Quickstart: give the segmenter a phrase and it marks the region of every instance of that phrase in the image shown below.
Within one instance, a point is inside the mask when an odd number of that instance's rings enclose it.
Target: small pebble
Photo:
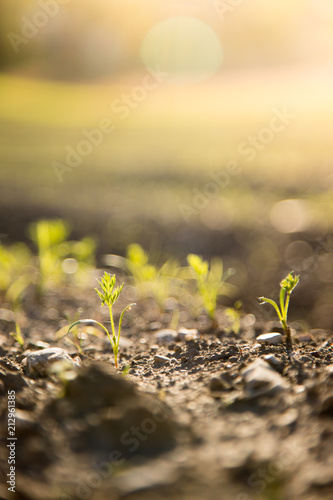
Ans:
[[[283,377],[270,367],[268,363],[262,359],[258,358],[243,369],[242,372],[244,379],[244,388],[249,397],[257,397],[266,394],[274,394],[288,389],[290,385]]]
[[[168,357],[159,355],[155,355],[154,357],[154,361],[156,366],[162,366],[168,364],[170,364],[170,359]]]
[[[169,329],[162,329],[164,330],[160,330],[155,333],[155,338],[158,344],[167,345],[177,340],[177,333],[175,330]]]
[[[27,368],[30,373],[36,372],[42,375],[46,375],[50,368],[53,363],[62,361],[72,365],[77,367],[77,365],[68,354],[65,350],[61,348],[54,347],[45,349],[35,352],[29,353],[26,359]]]
[[[210,391],[214,392],[217,391],[222,391],[224,390],[224,386],[222,381],[221,378],[215,376],[210,379],[209,386]]]
[[[278,367],[280,363],[278,359],[272,354],[266,354],[268,355],[264,355],[263,358],[266,362],[274,368]]]
[[[332,377],[333,379],[333,364],[332,364],[330,365],[329,365],[326,367],[329,377]]]
[[[188,329],[184,327],[183,327],[178,330],[178,340],[182,341],[186,341],[195,340],[199,338],[199,334],[197,329]]]
[[[268,333],[260,335],[256,338],[257,342],[261,344],[267,344],[271,345],[278,344],[283,342],[283,338],[281,334],[277,332],[270,332],[272,333]]]
[[[244,379],[244,387],[247,394],[252,397],[260,396],[264,394],[275,393],[286,390],[291,385],[284,379],[276,371],[271,368],[267,362],[260,358],[258,358],[243,369],[242,372]]]

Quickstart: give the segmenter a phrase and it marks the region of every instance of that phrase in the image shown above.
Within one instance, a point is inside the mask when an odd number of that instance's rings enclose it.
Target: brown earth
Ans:
[[[219,328],[213,330],[203,315],[193,320],[186,309],[180,312],[178,327],[196,328],[200,335],[187,340],[172,339],[164,345],[158,343],[159,330],[169,328],[173,315],[172,300],[163,314],[151,301],[141,302],[127,314],[124,320],[119,370],[126,368],[127,374],[116,374],[112,351],[105,339],[93,336],[83,340],[83,355],[64,338],[57,340],[56,332],[68,323],[64,319],[65,311],[73,316],[79,307],[83,308],[82,317],[107,321],[106,310],[100,308],[95,295],[68,288],[46,294],[41,304],[26,300],[20,319],[25,340],[25,352],[21,351],[9,333],[15,326],[5,303],[0,311],[0,344],[1,498],[27,500],[121,499],[138,500],[180,499],[259,500],[329,500],[333,496],[333,357],[331,332],[322,330],[303,331],[297,323],[293,325],[294,350],[289,358],[283,345],[259,346],[255,339],[260,333],[278,329],[274,323],[261,323],[251,314],[243,315],[239,334],[228,328],[225,312],[221,307],[218,312]],[[80,367],[59,367],[58,371],[42,375],[28,368],[26,356],[47,346],[65,348]],[[9,456],[7,411],[8,391],[14,391],[16,399],[15,494],[8,491]]]

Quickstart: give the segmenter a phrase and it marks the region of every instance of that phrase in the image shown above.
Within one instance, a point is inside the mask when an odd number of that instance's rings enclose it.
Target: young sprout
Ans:
[[[19,323],[17,322],[19,321],[15,321],[15,332],[10,332],[10,334],[18,343],[19,344],[21,349],[24,350],[24,340]]]
[[[163,311],[165,307],[165,300],[174,294],[177,291],[175,285],[178,277],[179,271],[178,263],[174,260],[168,260],[161,267],[153,265],[149,261],[149,256],[139,244],[133,243],[128,246],[126,264],[129,271],[132,275],[135,286],[141,297],[153,297]]]
[[[222,260],[218,258],[212,259],[210,264],[199,256],[195,254],[190,254],[186,257],[193,276],[195,278],[198,291],[205,309],[214,327],[217,326],[216,318],[215,316],[217,304],[217,297],[227,290],[226,280],[235,273],[235,270],[230,268],[223,272],[223,264]]]
[[[94,264],[95,241],[91,238],[87,237],[79,241],[69,241],[70,229],[69,225],[65,221],[61,220],[40,220],[29,225],[30,237],[36,246],[38,251],[37,278],[37,294],[40,299],[45,291],[51,286],[62,284],[68,280],[82,281]]]
[[[91,323],[96,324],[102,328],[106,332],[113,350],[116,369],[118,366],[118,358],[119,344],[121,332],[121,327],[124,314],[134,303],[130,304],[124,308],[120,315],[118,329],[118,333],[116,334],[112,308],[119,296],[123,288],[123,284],[115,288],[116,281],[116,277],[105,272],[100,282],[98,281],[101,290],[95,288],[96,291],[100,298],[102,306],[107,305],[109,312],[111,327],[111,333],[106,329],[104,325],[97,321],[91,319],[79,320],[71,324],[67,331],[67,335],[73,327],[81,323]]]
[[[226,315],[230,322],[230,326],[226,328],[227,333],[228,332],[232,332],[232,331],[237,334],[239,334],[240,330],[240,323],[242,312],[242,301],[238,300],[234,303],[234,307],[230,307],[226,309]]]
[[[292,270],[280,283],[281,290],[280,291],[280,308],[274,300],[267,298],[263,297],[259,297],[261,304],[267,303],[273,306],[277,314],[286,336],[286,344],[288,349],[292,347],[292,342],[291,337],[290,328],[287,323],[287,319],[288,311],[290,300],[290,296],[292,292],[297,285],[299,281],[300,277],[299,275],[294,275]]]

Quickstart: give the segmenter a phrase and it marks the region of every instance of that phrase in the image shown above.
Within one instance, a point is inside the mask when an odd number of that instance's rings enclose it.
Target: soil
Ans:
[[[81,317],[107,321],[107,310],[100,307],[93,292],[82,292],[72,286],[45,295],[40,305],[30,298],[23,305],[20,321],[25,339],[24,353],[9,334],[14,328],[13,318],[3,302],[0,306],[0,366],[1,476],[0,497],[5,499],[40,500],[108,499],[155,500],[167,498],[191,500],[212,498],[220,500],[329,500],[333,496],[333,366],[332,333],[324,330],[305,330],[293,324],[293,351],[289,357],[283,344],[269,345],[258,344],[256,338],[259,334],[278,329],[278,325],[259,322],[252,314],[242,314],[240,332],[235,333],[228,323],[224,308],[218,310],[218,328],[213,329],[203,314],[193,320],[186,309],[180,311],[178,327],[198,330],[188,333],[187,340],[171,339],[164,344],[158,342],[161,330],[169,329],[174,317],[174,303],[171,299],[163,313],[149,300],[139,302],[124,317],[118,372],[114,367],[113,354],[107,339],[91,336],[84,338],[82,355],[65,338],[57,339],[57,331],[66,325],[65,312],[73,317],[81,306]],[[56,370],[41,373],[31,370],[27,361],[29,354],[48,347],[63,347],[75,362],[72,367],[58,364]],[[9,457],[7,418],[8,391],[15,391],[16,417],[15,438],[15,492],[8,491]],[[92,332],[88,326],[81,331]],[[127,298],[124,292],[123,305]]]

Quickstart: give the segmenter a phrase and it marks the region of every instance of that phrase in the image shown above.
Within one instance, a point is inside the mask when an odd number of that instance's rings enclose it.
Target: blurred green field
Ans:
[[[144,73],[133,73],[130,78],[86,84],[62,83],[2,74],[0,78],[0,233],[9,240],[26,239],[25,228],[31,220],[55,216],[71,221],[75,239],[91,233],[96,236],[100,252],[123,253],[129,243],[137,241],[159,254],[184,256],[191,251],[207,256],[222,255],[227,265],[238,269],[233,280],[249,310],[257,308],[256,296],[270,292],[270,288],[288,268],[297,265],[313,286],[300,289],[299,299],[295,298],[295,303],[305,318],[311,308],[310,322],[327,327],[333,323],[329,304],[333,295],[333,262],[330,257],[309,272],[305,260],[316,248],[318,238],[325,238],[333,229],[333,186],[332,151],[329,125],[333,107],[332,73],[323,69],[314,73],[305,67],[257,73],[225,73],[203,85],[184,88],[161,84],[128,112],[125,120],[110,107],[143,83]],[[76,148],[84,138],[83,130],[94,130],[103,119],[110,119],[115,126],[81,163],[59,181],[52,166],[53,162],[65,162],[66,147]],[[269,125],[276,109],[296,115],[269,143],[261,147],[252,161],[238,148]],[[235,162],[241,171],[210,196],[207,186],[212,180],[211,174],[225,171],[229,161]],[[295,240],[308,244],[303,255],[290,246]],[[287,210],[277,202],[286,199],[296,200]],[[181,207],[185,205],[195,212],[187,220]],[[207,196],[204,205],[198,208],[198,194]]]
[[[333,187],[333,179],[329,122],[333,107],[332,83],[333,75],[326,70],[312,74],[308,68],[266,71],[261,74],[225,74],[204,85],[185,88],[161,84],[147,94],[142,102],[132,101],[125,120],[111,109],[112,105],[141,85],[145,74],[135,74],[125,80],[87,84],[61,83],[2,74],[0,78],[0,161],[1,205],[30,204],[61,211],[76,210],[81,204],[85,211],[114,213],[121,218],[145,216],[172,222],[183,222],[179,203],[192,204],[194,187],[202,191],[211,178],[208,173],[222,171],[229,161],[236,161],[243,171],[217,194],[232,207],[234,223],[258,224],[258,217],[267,217],[267,209],[280,198],[300,196],[309,199],[316,214],[326,227],[333,223],[330,192]],[[103,118],[111,120],[115,131],[104,135],[102,143],[94,148],[71,173],[64,173],[61,184],[52,167],[54,160],[64,164],[67,146],[76,149],[79,142],[85,139],[82,131],[95,129]],[[261,144],[254,160],[239,151],[239,146],[268,125],[274,113],[273,109],[285,110],[295,116],[267,145]]]

